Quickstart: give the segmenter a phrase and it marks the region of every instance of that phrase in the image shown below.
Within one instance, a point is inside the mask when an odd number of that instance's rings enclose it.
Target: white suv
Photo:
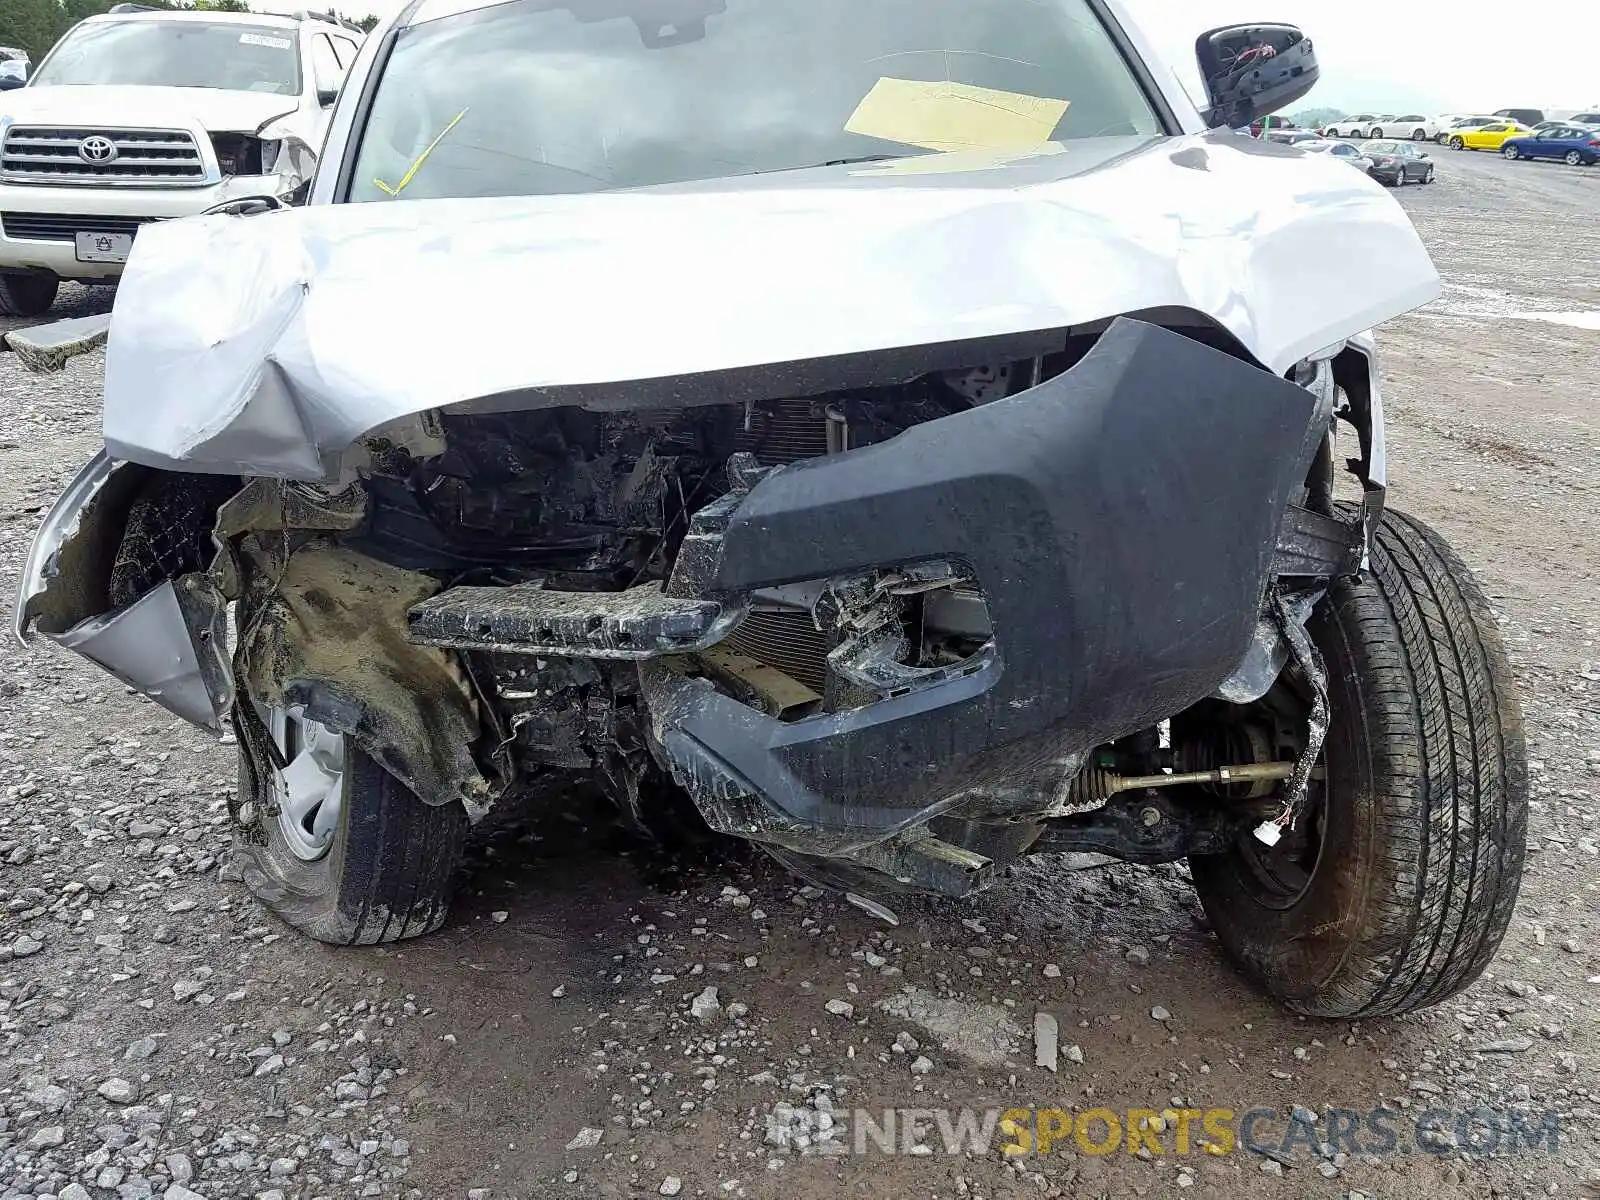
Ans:
[[[32,316],[52,306],[60,279],[108,282],[120,275],[139,227],[151,221],[191,215],[256,196],[296,204],[307,192],[334,98],[364,39],[360,30],[328,16],[155,10],[119,3],[109,13],[84,20],[69,30],[39,65],[25,87],[8,92],[0,122],[0,314]]]

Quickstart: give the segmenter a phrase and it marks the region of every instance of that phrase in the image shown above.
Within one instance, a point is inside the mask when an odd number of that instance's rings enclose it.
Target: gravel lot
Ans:
[[[1600,332],[1512,314],[1600,310],[1600,173],[1439,151],[1440,182],[1401,193],[1448,279],[1441,302],[1385,329],[1393,501],[1440,527],[1481,572],[1504,623],[1526,710],[1534,779],[1529,869],[1517,914],[1498,962],[1468,993],[1426,1014],[1354,1026],[1292,1019],[1253,993],[1223,962],[1180,870],[1116,869],[1061,878],[1035,865],[970,905],[904,906],[898,928],[804,888],[738,848],[709,864],[618,839],[600,814],[510,816],[473,849],[452,920],[440,935],[398,948],[336,951],[298,939],[257,909],[229,873],[226,798],[235,781],[234,747],[217,745],[64,652],[0,647],[0,1197],[544,1197],[548,1196],[975,1197],[1098,1195],[1577,1196],[1600,1189],[1600,893],[1594,794],[1600,783],[1600,423],[1595,382]],[[947,1153],[839,1156],[804,1154],[768,1128],[771,1114],[814,1129],[854,1108],[1029,1107],[1274,1110],[1255,1137],[1279,1146],[1296,1105],[1316,1137],[1273,1154],[1177,1152],[1171,1123],[1139,1154],[1090,1154],[1070,1138],[1047,1157]],[[98,356],[42,380],[0,357],[0,579],[8,596],[40,510],[98,443]],[[1558,1142],[1484,1155],[1470,1129],[1415,1137],[1418,1112],[1483,1108],[1537,1122],[1558,1113]],[[1393,1108],[1399,1144],[1387,1154],[1342,1143],[1331,1108]],[[1031,1031],[1040,1010],[1059,1024],[1059,1070],[1035,1067]],[[72,291],[60,316],[103,308],[111,293]]]

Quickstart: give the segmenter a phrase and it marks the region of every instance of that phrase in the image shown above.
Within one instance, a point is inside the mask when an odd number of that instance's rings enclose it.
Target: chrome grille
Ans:
[[[136,234],[139,228],[155,219],[140,217],[46,213],[24,213],[6,212],[0,215],[0,225],[6,237],[39,241],[73,242],[78,232],[121,234]]]
[[[206,170],[199,147],[191,134],[183,130],[13,126],[7,132],[0,153],[0,176],[12,182],[47,184],[114,185],[201,185],[207,182]],[[86,140],[93,140],[100,154],[86,157],[79,152]],[[106,151],[100,142],[109,142],[113,151]]]

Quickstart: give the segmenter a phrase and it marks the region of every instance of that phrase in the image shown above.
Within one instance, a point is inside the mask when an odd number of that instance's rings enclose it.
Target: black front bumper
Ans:
[[[717,829],[811,854],[836,854],[872,844],[942,813],[1002,815],[1008,803],[1036,813],[1095,745],[1149,727],[1212,694],[1246,655],[1272,572],[1277,531],[1320,442],[1314,395],[1249,363],[1159,327],[1122,318],[1075,368],[1025,393],[916,427],[884,443],[776,470],[698,517],[668,592],[741,608],[757,590],[933,559],[959,562],[974,575],[987,600],[994,642],[966,671],[850,711],[785,723],[757,712],[657,658],[641,666],[657,755]]]

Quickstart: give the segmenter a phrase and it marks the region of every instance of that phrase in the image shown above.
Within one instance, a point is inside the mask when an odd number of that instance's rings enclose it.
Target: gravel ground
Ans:
[[[1035,864],[971,904],[904,905],[896,927],[790,880],[737,847],[712,863],[619,840],[600,814],[512,814],[474,844],[451,921],[439,935],[397,948],[338,951],[303,941],[259,911],[229,872],[226,812],[235,756],[63,651],[0,649],[0,1197],[89,1198],[699,1196],[719,1197],[1169,1195],[1388,1197],[1580,1195],[1598,1179],[1600,916],[1594,795],[1600,773],[1597,332],[1512,314],[1600,310],[1600,174],[1440,151],[1440,183],[1401,193],[1450,282],[1442,301],[1385,329],[1393,499],[1443,530],[1479,569],[1503,620],[1526,707],[1534,781],[1527,882],[1501,957],[1472,990],[1428,1013],[1357,1025],[1296,1020],[1253,993],[1223,962],[1180,868],[1066,875]],[[40,380],[0,358],[0,575],[8,592],[41,509],[97,444],[98,358]],[[922,1152],[825,1155],[830,1123],[852,1145],[851,1109],[1148,1108],[1140,1153],[1094,1154],[1070,1138],[1045,1157],[946,1153],[930,1112]],[[1557,1113],[1559,1138],[1490,1155],[1468,1123],[1418,1134],[1419,1112],[1477,1108],[1533,1123]],[[1214,1153],[1174,1135],[1180,1109],[1273,1109],[1254,1134],[1270,1153]],[[1392,1151],[1341,1136],[1338,1109],[1387,1109],[1399,1136]],[[110,293],[68,289],[70,316],[108,304]],[[1055,1070],[1035,1066],[1035,1033],[1056,1045]]]

